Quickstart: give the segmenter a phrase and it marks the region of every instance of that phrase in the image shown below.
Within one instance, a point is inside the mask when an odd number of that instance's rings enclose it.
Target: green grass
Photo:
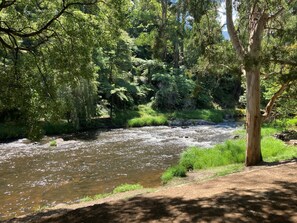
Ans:
[[[263,137],[275,135],[275,134],[280,132],[284,130],[284,129],[278,126],[279,127],[274,127],[270,125],[264,125],[261,129],[261,136]],[[233,132],[234,135],[238,135],[243,138],[246,134],[246,130],[244,129],[239,129]]]
[[[166,125],[168,121],[166,117],[163,115],[153,116],[145,115],[147,116],[138,117],[140,118],[135,118],[128,120],[128,126],[131,127],[151,126]]]
[[[82,198],[81,197],[80,202],[87,202],[95,200],[93,199],[95,198],[88,196],[86,196]]]
[[[113,189],[115,190],[113,190],[111,193],[108,193],[98,194],[94,196],[86,196],[80,199],[80,202],[87,202],[102,199],[110,196],[115,194],[124,192],[136,190],[143,189],[143,186],[139,184],[122,184]]]
[[[113,120],[113,123],[118,126],[138,127],[145,126],[149,126],[166,125],[168,122],[168,120],[177,119],[200,119],[217,123],[223,121],[224,114],[226,114],[226,112],[230,113],[230,111],[216,110],[208,109],[210,110],[204,109],[197,110],[175,111],[158,111],[153,109],[150,104],[145,105],[140,105],[134,110],[117,111]]]
[[[286,120],[286,124],[290,127],[297,127],[297,117],[294,118]]]
[[[187,170],[184,166],[180,165],[176,165],[176,166],[171,167],[166,170],[161,177],[161,179],[163,183],[167,183],[169,181],[174,177],[186,177],[186,174]]]
[[[225,143],[217,145],[214,147],[209,149],[193,147],[194,148],[190,148],[181,154],[181,158],[180,159],[179,164],[183,166],[188,170],[193,169],[203,169],[237,163],[244,163],[244,150],[245,152],[244,143],[244,139],[239,140],[227,141]]]
[[[113,194],[119,193],[123,192],[136,190],[141,189],[143,189],[143,186],[139,184],[123,184],[118,186],[113,190]]]
[[[273,137],[269,136],[264,138],[261,142],[262,152],[262,154],[264,161],[269,162],[279,161],[284,160],[295,158],[297,158],[297,147],[295,146],[290,146],[286,145],[283,141],[276,139]]]
[[[223,176],[233,173],[242,171],[244,169],[244,165],[242,164],[233,164],[225,166],[224,166],[220,168],[215,170],[215,177],[219,176]]]
[[[246,144],[244,137],[243,130],[237,132],[241,137],[235,140],[229,140],[221,144],[219,144],[209,149],[193,147],[188,149],[182,153],[178,165],[178,169],[184,168],[187,170],[207,169],[220,166],[235,165],[243,166],[245,158],[245,154]],[[262,130],[262,137],[261,144],[263,160],[267,162],[271,162],[297,158],[297,147],[287,145],[282,141],[277,139],[271,136],[280,131],[271,127],[263,127]],[[167,182],[173,178],[178,176],[174,170],[175,167],[169,167],[164,173],[161,178],[163,182]],[[232,172],[235,170],[229,170]],[[220,174],[226,174],[224,172]]]

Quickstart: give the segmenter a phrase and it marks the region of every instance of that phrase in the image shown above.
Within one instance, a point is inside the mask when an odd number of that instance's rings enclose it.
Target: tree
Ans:
[[[28,51],[33,49],[48,41],[51,37],[55,35],[55,31],[51,27],[63,14],[67,13],[67,10],[76,6],[85,6],[97,4],[98,0],[80,1],[69,1],[65,0],[45,1],[40,2],[31,0],[29,2],[25,1],[8,0],[3,0],[0,4],[1,19],[0,28],[0,42],[4,48],[16,51]]]
[[[262,117],[260,111],[260,79],[261,69],[263,65],[263,51],[262,49],[265,29],[278,18],[290,9],[295,1],[291,0],[287,1],[262,1],[258,0],[246,1],[238,1],[226,0],[226,8],[227,26],[229,35],[234,48],[242,64],[242,70],[246,77],[247,97],[246,121],[247,135],[246,162],[245,162],[246,166],[256,165],[262,161],[261,148],[260,144],[261,136],[261,127]],[[240,17],[241,22],[247,26],[247,33],[240,35],[236,29],[232,17],[232,10],[233,6],[236,6]]]

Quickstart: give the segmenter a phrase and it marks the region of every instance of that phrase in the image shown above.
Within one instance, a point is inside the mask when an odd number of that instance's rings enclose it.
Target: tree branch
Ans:
[[[3,9],[8,7],[12,5],[16,2],[16,0],[6,1],[7,0],[2,0],[2,2],[0,4],[0,11]]]
[[[278,98],[278,97],[282,95],[282,94],[287,88],[290,84],[290,82],[285,82],[287,83],[282,84],[279,90],[275,93],[274,94],[266,106],[265,111],[265,112],[262,116],[263,120],[267,120],[271,114],[271,112],[275,103],[275,102]]]
[[[25,33],[15,30],[11,28],[6,28],[0,27],[0,32],[3,32],[7,34],[11,34],[21,38],[32,37],[40,34],[46,30],[50,25],[60,17],[61,17],[66,10],[71,7],[77,5],[92,5],[98,3],[99,0],[93,0],[89,2],[74,2],[66,4],[65,5],[65,0],[63,0],[63,6],[61,10],[51,19],[40,28],[36,31]]]
[[[279,59],[271,59],[270,62],[273,62],[285,65],[289,65],[292,66],[297,67],[297,62],[296,61],[292,61]]]
[[[245,51],[242,45],[236,32],[232,17],[232,0],[226,0],[226,9],[227,27],[228,31],[232,44],[235,49],[237,53],[237,54],[241,60],[243,60],[245,55]]]
[[[268,17],[268,20],[271,20],[279,16],[285,9],[285,8],[283,5],[277,12],[273,14]],[[287,3],[287,5],[289,5],[295,0],[289,0]]]

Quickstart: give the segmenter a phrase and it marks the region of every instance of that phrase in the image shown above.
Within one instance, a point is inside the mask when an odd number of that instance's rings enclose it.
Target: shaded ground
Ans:
[[[33,215],[18,219],[12,219],[6,222],[69,222],[73,223],[78,222],[145,222],[253,222],[297,222],[297,159],[293,161],[281,164],[268,165],[254,168],[238,173],[200,183],[197,182],[173,187],[163,188],[155,192],[141,195],[128,199],[116,200],[72,210],[62,207],[59,209]]]

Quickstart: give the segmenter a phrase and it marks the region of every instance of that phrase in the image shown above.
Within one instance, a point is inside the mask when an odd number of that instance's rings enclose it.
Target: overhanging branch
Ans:
[[[262,117],[264,121],[268,119],[270,117],[271,113],[272,110],[276,100],[280,97],[290,84],[292,82],[287,82],[283,84],[282,84],[279,90],[275,93],[274,94],[270,100],[269,101],[265,108],[265,112],[262,116]]]
[[[40,34],[46,30],[50,25],[60,17],[62,16],[65,11],[69,8],[73,6],[82,5],[93,5],[99,2],[98,0],[92,0],[94,1],[86,2],[76,2],[68,3],[66,4],[64,0],[63,2],[63,6],[61,10],[51,19],[40,28],[37,30],[32,32],[26,33],[21,32],[13,29],[12,28],[8,28],[0,27],[0,32],[3,32],[7,34],[11,34],[18,37],[24,38],[36,36]]]
[[[277,63],[284,65],[288,65],[297,67],[297,62],[295,61],[286,60],[278,59],[272,59],[269,61]]]

